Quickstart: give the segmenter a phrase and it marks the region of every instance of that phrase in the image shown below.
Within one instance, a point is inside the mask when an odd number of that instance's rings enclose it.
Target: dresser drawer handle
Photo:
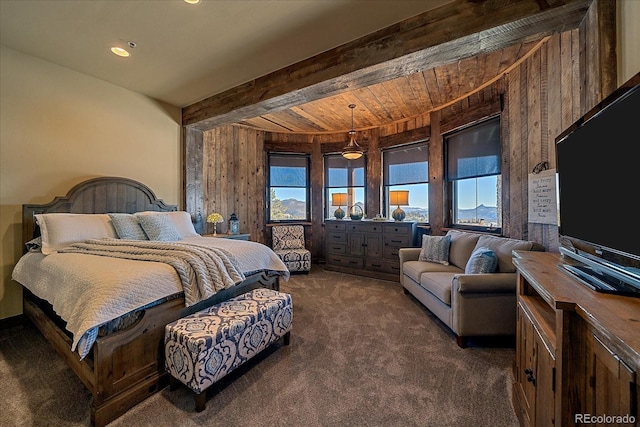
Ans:
[[[392,238],[391,242],[394,243],[402,243],[402,241],[400,240],[393,240]]]
[[[381,264],[372,264],[374,263],[370,264],[374,267],[381,267]]]
[[[358,264],[358,261],[349,261],[349,264]]]
[[[332,249],[337,250],[341,249],[341,247],[332,247]]]

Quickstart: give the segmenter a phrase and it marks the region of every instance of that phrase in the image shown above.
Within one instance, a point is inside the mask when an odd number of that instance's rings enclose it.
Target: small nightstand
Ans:
[[[246,241],[250,240],[250,234],[215,234],[217,235],[209,234],[204,234],[203,237],[225,238],[230,239],[240,240],[244,240]]]

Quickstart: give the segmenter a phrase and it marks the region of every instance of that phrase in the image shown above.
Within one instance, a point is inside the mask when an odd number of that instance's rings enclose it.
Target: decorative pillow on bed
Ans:
[[[434,236],[424,235],[422,241],[422,248],[419,257],[419,261],[426,261],[438,263],[445,265],[449,265],[449,252],[451,241],[451,235],[439,236]]]
[[[139,240],[149,240],[147,236],[139,223],[138,218],[131,214],[121,213],[108,213],[110,218],[118,236],[120,239]]]
[[[135,214],[138,220],[149,240],[164,241],[175,241],[182,240],[182,237],[168,214],[148,215],[143,215]]]
[[[467,263],[465,269],[465,274],[493,273],[496,272],[498,264],[498,259],[495,253],[490,249],[486,247],[479,247],[474,250]]]
[[[83,214],[61,213],[35,214],[36,221],[40,228],[42,240],[42,253],[46,255],[53,253],[74,243],[82,242],[89,239],[118,238],[113,226],[111,220],[107,214]]]
[[[191,218],[191,216],[188,212],[182,211],[164,212],[150,211],[137,212],[135,216],[150,215],[167,215],[171,220],[182,237],[183,238],[194,236],[200,236],[195,230]]]

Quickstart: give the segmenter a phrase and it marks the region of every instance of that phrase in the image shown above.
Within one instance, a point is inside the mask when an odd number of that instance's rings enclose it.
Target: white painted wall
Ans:
[[[152,188],[158,197],[170,204],[179,204],[182,198],[181,165],[181,109],[160,103],[142,95],[34,57],[0,46],[0,314],[0,319],[22,314],[22,287],[11,280],[11,272],[22,252],[21,241],[22,203],[48,203],[55,195],[64,195],[74,185],[86,179],[99,176],[122,176],[140,181]]]

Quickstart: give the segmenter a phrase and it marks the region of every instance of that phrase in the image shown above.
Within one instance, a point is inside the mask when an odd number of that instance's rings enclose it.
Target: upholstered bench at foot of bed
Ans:
[[[289,344],[293,313],[291,294],[263,288],[257,289],[168,324],[165,330],[165,361],[166,367],[171,376],[171,389],[175,389],[181,381],[196,394],[196,412],[205,410],[206,389],[283,336],[285,345]]]

